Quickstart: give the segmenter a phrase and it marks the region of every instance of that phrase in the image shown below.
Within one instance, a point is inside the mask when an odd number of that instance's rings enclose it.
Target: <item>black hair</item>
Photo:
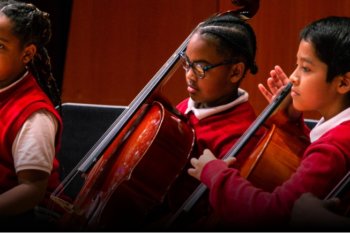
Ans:
[[[28,65],[28,70],[32,73],[43,90],[48,96],[54,105],[59,108],[61,107],[61,101],[60,92],[58,89],[56,81],[52,75],[50,58],[47,50],[45,46],[47,45],[51,38],[51,22],[49,18],[49,14],[40,10],[32,4],[20,2],[13,0],[0,1],[0,12],[10,19],[13,24],[12,32],[20,41],[22,47],[32,44],[36,45],[37,51],[32,60]]]
[[[327,82],[331,82],[336,76],[345,74],[345,73],[350,71],[350,18],[346,17],[335,16],[331,16],[315,21],[308,25],[301,31],[300,36],[300,40],[304,40],[312,44],[316,52],[317,57],[328,66]]]
[[[236,15],[230,14],[224,14],[218,16],[212,17],[200,24],[196,32],[205,37],[210,38],[217,40],[218,50],[219,53],[225,55],[228,59],[236,61],[242,61],[245,65],[245,69],[244,74],[249,69],[252,74],[256,74],[258,70],[255,60],[257,46],[256,45],[256,37],[254,31],[250,25],[244,20]]]

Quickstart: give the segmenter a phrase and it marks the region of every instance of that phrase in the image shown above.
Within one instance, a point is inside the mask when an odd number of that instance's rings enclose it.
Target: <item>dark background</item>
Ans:
[[[22,2],[32,3],[41,10],[46,12],[50,14],[50,16],[52,27],[52,37],[50,42],[47,48],[51,58],[52,70],[53,74],[57,81],[59,87],[61,90],[63,81],[64,67],[69,29],[69,25],[70,21],[72,5],[72,0],[22,0]]]

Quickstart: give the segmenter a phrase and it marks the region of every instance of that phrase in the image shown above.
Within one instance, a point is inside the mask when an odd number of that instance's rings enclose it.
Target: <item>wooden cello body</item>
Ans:
[[[123,230],[127,225],[130,229],[139,228],[151,210],[161,203],[168,189],[187,163],[195,140],[192,128],[183,120],[181,115],[176,111],[161,93],[163,87],[179,65],[179,54],[184,51],[191,34],[186,39],[123,112],[108,129],[78,164],[62,182],[61,186],[52,193],[51,198],[54,204],[62,209],[62,215],[56,222],[57,227],[63,230]],[[120,216],[117,222],[115,216]],[[79,186],[78,190],[73,186]]]
[[[147,217],[150,211],[162,202],[168,189],[187,163],[195,140],[193,131],[164,97],[159,94],[169,78],[179,65],[179,54],[184,51],[191,34],[186,39],[129,105],[127,109],[118,117],[84,157],[63,181],[61,185],[51,194],[53,209],[60,209],[60,217],[55,221],[58,228],[64,230],[105,230],[140,229],[142,223]],[[116,216],[120,217],[116,222]]]
[[[119,229],[137,229],[136,222],[140,225],[145,217],[152,209],[161,204],[168,190],[187,162],[194,142],[192,129],[185,123],[165,109],[161,103],[155,101],[142,115],[142,120],[134,128],[123,145],[116,146],[122,139],[118,138],[110,145],[86,177],[86,182],[80,191],[78,197],[70,207],[66,206],[68,212],[61,221],[65,228],[70,228],[75,230],[94,229],[112,230]],[[121,137],[126,136],[121,133]]]
[[[286,123],[274,116],[265,123],[266,132],[254,150],[245,161],[243,165],[239,168],[241,176],[248,180],[257,187],[267,191],[272,192],[274,188],[280,185],[290,177],[296,170],[300,163],[301,157],[304,151],[309,144],[309,140],[304,136],[300,129],[289,129],[282,126]]]

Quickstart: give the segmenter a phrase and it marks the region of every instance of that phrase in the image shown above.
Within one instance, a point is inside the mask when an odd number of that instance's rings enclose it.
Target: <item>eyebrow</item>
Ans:
[[[312,65],[315,63],[311,61],[313,60],[306,58],[308,57],[300,57],[300,60],[309,64],[313,64]]]
[[[196,60],[194,61],[190,60],[186,53],[184,53],[185,56],[188,61],[188,62],[193,63],[204,63],[208,65],[211,64],[211,63],[206,60]]]
[[[211,64],[211,63],[205,60],[197,60],[191,61],[187,56],[187,58],[189,62],[198,64],[202,63],[207,64]]]

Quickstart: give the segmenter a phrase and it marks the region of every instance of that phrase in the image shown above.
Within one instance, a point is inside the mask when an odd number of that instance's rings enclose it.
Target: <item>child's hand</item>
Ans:
[[[274,66],[276,67],[272,70],[270,72],[271,78],[270,76],[267,80],[267,85],[269,89],[269,90],[262,84],[258,84],[258,87],[261,93],[262,93],[269,103],[271,103],[274,98],[284,89],[286,85],[290,82],[288,77],[284,72],[280,66]],[[282,103],[280,108],[286,115],[289,119],[293,120],[297,120],[301,117],[301,112],[297,110],[293,107],[292,99],[290,95],[286,97],[286,98]]]
[[[203,152],[203,153],[197,160],[196,158],[192,158],[191,161],[190,161],[193,167],[188,169],[188,174],[199,180],[200,180],[201,174],[204,167],[207,163],[213,160],[217,159],[209,149],[205,149]],[[236,160],[234,157],[231,157],[224,160],[227,164],[229,166],[233,164]]]
[[[258,84],[258,87],[260,91],[264,96],[269,103],[273,102],[272,101],[281,91],[289,82],[289,79],[282,69],[278,66],[274,66],[276,67],[274,69],[270,71],[270,76],[272,76],[267,79],[267,85],[269,89],[269,90],[262,84]]]

